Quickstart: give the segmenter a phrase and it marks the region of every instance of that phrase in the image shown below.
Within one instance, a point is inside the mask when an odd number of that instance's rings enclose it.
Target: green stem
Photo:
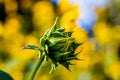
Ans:
[[[45,55],[43,54],[37,62],[32,72],[31,71],[30,79],[28,80],[33,80],[35,76],[35,75],[37,72],[42,63],[44,59]]]

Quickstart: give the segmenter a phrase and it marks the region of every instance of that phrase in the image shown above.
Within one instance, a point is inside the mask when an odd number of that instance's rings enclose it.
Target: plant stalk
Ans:
[[[33,69],[30,75],[30,79],[28,80],[33,80],[35,76],[35,75],[37,72],[42,63],[44,59],[45,55],[43,54],[44,55],[40,57],[40,58],[36,63],[36,64]]]

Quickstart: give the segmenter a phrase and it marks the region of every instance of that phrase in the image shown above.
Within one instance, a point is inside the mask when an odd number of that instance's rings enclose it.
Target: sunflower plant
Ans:
[[[58,19],[57,17],[52,27],[51,28],[51,29],[46,30],[46,31],[43,36],[43,37],[40,38],[40,47],[38,46],[32,45],[28,45],[24,46],[24,49],[29,49],[38,50],[39,52],[39,56],[38,61],[35,66],[30,76],[30,80],[33,80],[36,73],[38,69],[44,61],[45,58],[46,61],[50,60],[51,62],[51,69],[50,73],[51,72],[60,64],[62,65],[69,70],[70,70],[69,67],[69,66],[73,64],[69,61],[74,60],[80,60],[77,57],[78,53],[74,54],[76,53],[74,53],[76,48],[82,44],[83,43],[77,43],[73,37],[72,36],[73,31],[66,32],[65,29],[66,28],[58,27],[57,23],[58,25]]]

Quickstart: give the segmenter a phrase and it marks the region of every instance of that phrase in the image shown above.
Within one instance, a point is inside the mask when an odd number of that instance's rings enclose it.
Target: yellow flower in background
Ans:
[[[74,61],[74,63],[76,64],[75,66],[77,67],[77,69],[80,69],[81,70],[81,69],[89,69],[89,67],[91,63],[90,62],[91,62],[90,54],[92,53],[91,44],[88,41],[85,42],[75,50],[75,53],[79,53],[77,57],[82,60]],[[80,52],[80,53],[79,52]]]
[[[7,20],[4,26],[4,31],[5,29],[4,36],[6,38],[13,37],[13,36],[18,34],[20,30],[21,25],[20,21],[18,17],[14,17],[7,19]]]
[[[33,24],[35,27],[35,28],[39,30],[39,33],[37,34],[41,34],[39,36],[41,37],[43,33],[44,33],[46,29],[50,28],[54,22],[55,17],[54,8],[51,2],[49,1],[38,1],[33,7],[32,11],[33,15]]]
[[[34,1],[30,0],[20,0],[21,6],[22,9],[26,10],[32,7],[32,2]]]
[[[78,27],[77,27],[75,28],[74,29],[72,35],[72,36],[75,40],[77,43],[83,43],[87,41],[88,40],[88,36],[85,30],[82,29]]]
[[[39,45],[39,39],[38,39],[32,35],[29,35],[25,37],[25,43],[23,44],[28,45],[30,44],[35,45]]]
[[[113,63],[107,67],[107,71],[106,71],[108,75],[109,75],[115,80],[119,80],[120,78],[120,70],[119,72],[120,68],[120,62],[117,61]]]
[[[72,7],[69,0],[60,0],[58,6],[58,10],[60,14],[64,14],[65,13]]]
[[[95,36],[97,40],[101,45],[105,45],[110,43],[111,41],[112,36],[111,33],[112,35],[111,30],[109,26],[110,25],[108,25],[104,22],[99,22],[94,26],[93,31]]]
[[[35,79],[33,80],[51,80],[51,79],[49,75],[42,75],[40,78],[40,75],[36,75]]]
[[[76,73],[75,75],[73,68],[70,73],[68,70],[67,70],[61,65],[52,73],[53,79],[54,80],[55,80],[54,77],[56,76],[60,76],[58,78],[61,80],[76,80]],[[75,65],[71,66],[69,67],[72,68],[75,66]],[[54,74],[54,72],[55,72],[55,73]],[[61,73],[62,73],[62,74],[61,75]]]
[[[78,7],[76,6],[73,7],[69,10],[63,14],[62,15],[60,21],[60,26],[63,27],[67,28],[68,30],[65,31],[69,31],[68,27],[72,30],[76,25],[76,23],[75,22],[79,15]]]
[[[23,44],[24,46],[24,39],[23,35],[19,34],[15,34],[17,35],[13,37],[12,35],[11,39],[9,36],[9,39],[5,39],[4,41],[6,41],[4,43],[6,46],[5,50],[10,53],[13,58],[17,56],[19,53],[19,51],[23,50],[22,49]],[[5,43],[6,42],[8,43]]]
[[[81,68],[88,69],[88,68],[90,64],[90,54],[93,48],[91,44],[90,43],[89,41],[88,43],[88,36],[85,30],[82,29],[78,27],[75,27],[73,31],[72,36],[75,40],[77,43],[84,43],[82,45],[78,47],[75,51],[75,53],[79,53],[81,55],[76,56],[80,59],[84,59],[80,61],[81,60],[76,61],[72,61],[76,64],[76,66],[79,70]]]
[[[35,27],[42,28],[42,27],[45,28],[45,27],[42,26],[45,26],[46,24],[50,26],[53,24],[55,16],[53,5],[49,2],[51,1],[40,1],[36,3],[33,7],[33,22]]]
[[[1,43],[1,45],[4,45],[1,47],[2,51],[3,51],[7,53],[8,53],[8,57],[12,57],[16,55],[17,55],[19,48],[21,48],[21,46],[23,43],[23,35],[20,34],[20,30],[21,24],[20,26],[20,21],[17,17],[14,17],[7,19],[6,22],[3,27],[4,31],[2,35],[3,37]],[[5,54],[4,52],[3,54]]]
[[[98,17],[98,19],[101,19],[99,20],[103,19],[103,21],[105,17],[103,17],[103,16],[105,13],[106,9],[104,8],[96,8],[95,11],[97,13]],[[102,16],[102,19],[101,17]]]
[[[17,1],[15,0],[4,0],[5,8],[7,14],[10,15],[10,13],[16,12],[18,8]]]

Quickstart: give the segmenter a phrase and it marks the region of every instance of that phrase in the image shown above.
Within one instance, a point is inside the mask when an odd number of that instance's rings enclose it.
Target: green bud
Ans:
[[[46,60],[48,61],[48,59],[50,59],[52,64],[52,70],[56,68],[54,67],[57,67],[59,62],[59,64],[61,64],[69,70],[70,70],[69,67],[69,65],[71,65],[70,61],[73,60],[78,60],[77,55],[78,54],[74,54],[75,49],[80,45],[82,45],[77,43],[76,43],[74,39],[74,38],[71,37],[72,33],[74,32],[70,31],[72,32],[65,32],[65,28],[58,28],[57,25],[58,17],[55,21],[55,22],[52,28],[47,30],[44,34],[42,38],[40,40],[40,44],[42,48],[42,51],[40,52],[45,53]],[[25,46],[26,49],[39,49],[39,47],[33,46]]]

